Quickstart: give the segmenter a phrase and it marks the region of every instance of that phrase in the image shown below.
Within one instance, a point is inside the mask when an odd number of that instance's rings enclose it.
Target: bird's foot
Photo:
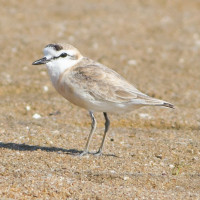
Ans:
[[[83,152],[78,155],[81,157],[86,155],[90,152],[84,150]]]
[[[102,154],[102,150],[99,150],[95,153],[93,154],[96,156],[101,156]]]

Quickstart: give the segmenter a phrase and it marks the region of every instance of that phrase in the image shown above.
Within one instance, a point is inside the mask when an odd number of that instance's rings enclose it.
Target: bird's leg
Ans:
[[[88,149],[90,142],[91,139],[94,132],[96,128],[96,124],[97,124],[96,120],[92,111],[89,112],[89,113],[92,120],[91,129],[87,142],[84,150],[80,155],[81,156],[88,154]]]
[[[110,124],[110,120],[109,120],[106,112],[102,113],[104,114],[105,120],[105,128],[103,137],[101,145],[97,153],[94,154],[97,155],[101,155],[102,153],[103,146],[105,141],[106,134],[109,128]]]

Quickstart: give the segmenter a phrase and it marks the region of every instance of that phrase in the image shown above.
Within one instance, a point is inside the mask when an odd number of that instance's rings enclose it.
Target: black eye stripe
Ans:
[[[64,53],[60,54],[60,55],[56,57],[56,56],[52,58],[53,60],[57,59],[61,57],[63,58],[67,56],[71,56],[70,55],[66,53]]]

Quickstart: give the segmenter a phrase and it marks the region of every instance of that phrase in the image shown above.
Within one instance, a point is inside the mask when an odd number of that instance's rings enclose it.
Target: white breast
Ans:
[[[76,60],[64,59],[63,58],[59,59],[53,60],[49,62],[46,64],[48,71],[48,73],[52,82],[53,86],[58,90],[58,86],[57,84],[60,77],[66,69],[71,67],[77,64],[80,60]]]

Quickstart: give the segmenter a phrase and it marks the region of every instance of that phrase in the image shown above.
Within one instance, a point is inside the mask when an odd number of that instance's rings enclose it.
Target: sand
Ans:
[[[200,66],[200,2],[196,0],[191,1],[183,0],[165,1],[157,0],[143,1],[139,0],[133,1],[96,1],[67,0],[8,1],[2,0],[0,8],[1,17],[0,26],[0,165],[0,199],[131,199],[200,199]],[[104,121],[102,113],[94,113],[98,122],[98,126],[90,147],[90,154],[81,158],[77,156],[84,148],[89,133],[91,121],[87,111],[73,105],[60,96],[51,85],[45,66],[31,66],[32,62],[43,56],[42,50],[46,44],[55,42],[65,42],[76,46],[83,54],[108,66],[115,70],[136,86],[140,90],[148,95],[174,103],[176,110],[156,107],[147,107],[122,115],[109,115],[111,125],[102,157],[97,157],[91,154],[98,150],[103,135]]]

